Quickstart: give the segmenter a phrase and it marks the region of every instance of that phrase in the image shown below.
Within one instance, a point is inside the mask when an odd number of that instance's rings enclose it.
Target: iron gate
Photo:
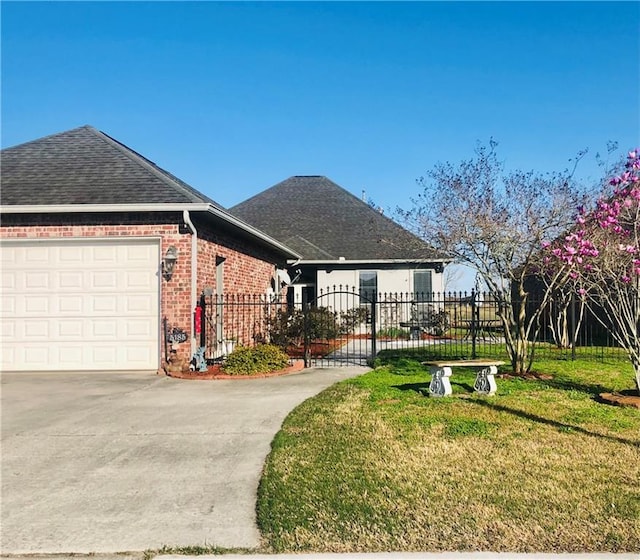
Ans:
[[[377,315],[375,295],[370,297],[348,288],[338,287],[325,293],[321,292],[316,298],[304,304],[303,308],[304,334],[303,346],[305,363],[315,367],[331,367],[351,365],[369,365],[376,354],[376,323]]]

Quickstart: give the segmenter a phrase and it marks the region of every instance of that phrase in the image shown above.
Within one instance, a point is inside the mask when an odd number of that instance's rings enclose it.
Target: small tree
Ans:
[[[530,369],[533,357],[532,342],[538,334],[540,314],[554,286],[552,281],[541,294],[542,301],[533,313],[527,313],[528,292],[525,288],[525,279],[539,272],[542,258],[540,244],[554,239],[571,224],[573,209],[582,201],[569,173],[545,175],[522,171],[506,172],[495,151],[497,144],[491,140],[489,147],[478,146],[475,157],[454,166],[448,163],[436,165],[434,169],[417,181],[423,190],[409,211],[398,211],[407,226],[437,248],[475,269],[482,277],[490,294],[499,305],[498,315],[504,328],[507,349],[514,373],[523,374]]]
[[[624,173],[610,180],[611,191],[605,192],[592,210],[581,207],[573,229],[559,242],[545,244],[550,254],[546,261],[549,268],[556,270],[559,262],[566,277],[580,282],[582,288],[579,292],[604,309],[612,327],[612,336],[627,352],[634,368],[636,386],[640,394],[640,150],[629,151]]]

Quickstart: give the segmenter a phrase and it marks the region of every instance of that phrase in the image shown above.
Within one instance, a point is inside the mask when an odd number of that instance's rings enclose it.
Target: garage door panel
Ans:
[[[16,280],[15,273],[7,271],[7,265],[3,262],[3,268],[0,275],[0,281],[2,286],[5,293],[9,292],[13,292],[15,289],[15,284]]]
[[[49,296],[37,295],[30,295],[22,299],[16,299],[16,309],[19,314],[22,309],[25,317],[35,316],[36,317],[44,317],[48,315],[51,309],[51,300]]]
[[[35,293],[38,293],[42,290],[47,290],[53,286],[51,277],[52,273],[38,270],[36,271],[30,271],[25,273],[24,280],[22,288],[27,291]]]
[[[145,271],[134,271],[132,272],[128,272],[123,279],[125,288],[133,290],[142,290],[147,291],[151,286],[156,284],[157,280],[155,274],[150,274]]]
[[[14,321],[2,321],[0,325],[0,341],[9,340],[16,337],[16,326]]]
[[[30,343],[23,342],[22,346],[17,354],[20,360],[19,365],[23,366],[23,369],[32,370],[42,370],[48,368],[50,364],[55,364],[56,360],[54,356],[56,349],[44,344]]]
[[[143,368],[145,364],[149,362],[153,357],[148,350],[141,346],[132,346],[134,345],[124,348],[126,362],[130,364],[132,368],[139,367]]]
[[[118,248],[115,246],[101,246],[99,247],[94,247],[91,249],[92,253],[90,257],[95,263],[98,266],[111,266],[118,263]]]
[[[10,294],[3,293],[0,299],[0,313],[2,313],[3,317],[7,317],[15,315],[16,311],[16,300],[14,295]]]
[[[109,340],[111,341],[118,340],[118,323],[121,322],[114,318],[112,319],[103,319],[99,321],[87,321],[86,327],[90,332],[90,337],[95,340]]]
[[[50,254],[52,248],[45,245],[36,245],[24,250],[19,253],[19,257],[22,257],[23,262],[27,265],[42,267],[44,264],[44,270],[51,261]]]
[[[84,282],[84,275],[86,274],[81,271],[61,271],[56,274],[54,285],[59,291],[76,291],[81,290],[85,287]]]
[[[123,298],[124,312],[128,315],[145,315],[153,312],[157,309],[156,301],[150,295],[141,295],[137,294]]]
[[[84,313],[89,312],[89,308],[85,308],[85,299],[79,294],[59,294],[54,303],[54,312],[58,317],[71,316],[80,316]]]
[[[86,349],[81,343],[76,342],[74,343],[60,343],[57,348],[55,365],[56,369],[65,370],[73,370],[78,369],[78,364],[86,363],[84,356]]]
[[[13,242],[3,242],[1,248],[3,269],[1,278],[2,349],[0,363],[3,370],[69,370],[154,369],[158,366],[159,342],[159,242],[152,240],[119,239],[115,240],[64,240]]]
[[[51,335],[51,330],[50,326],[52,322],[51,318],[49,320],[38,318],[40,319],[25,319],[20,325],[23,329],[22,336],[25,341],[36,341],[47,342]]]
[[[56,340],[60,341],[65,340],[76,340],[83,337],[83,319],[71,318],[69,319],[59,319],[55,321],[55,328],[56,326],[55,336]]]

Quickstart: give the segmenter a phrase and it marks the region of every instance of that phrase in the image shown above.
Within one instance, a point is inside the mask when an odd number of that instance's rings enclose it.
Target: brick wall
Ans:
[[[0,230],[0,239],[51,239],[60,238],[159,237],[161,245],[161,258],[170,246],[175,246],[178,252],[178,258],[172,278],[168,280],[160,278],[161,308],[160,322],[165,316],[169,326],[181,328],[191,336],[193,329],[193,309],[191,299],[191,233],[180,233],[181,214],[165,213],[115,214],[97,215],[93,214],[3,215]],[[227,234],[213,231],[210,223],[198,223],[198,249],[197,298],[205,287],[216,287],[216,257],[224,257],[224,291],[231,293],[265,293],[270,284],[275,268],[275,257]],[[177,346],[179,358],[190,360],[190,340]],[[161,334],[161,353],[164,360],[164,345]]]

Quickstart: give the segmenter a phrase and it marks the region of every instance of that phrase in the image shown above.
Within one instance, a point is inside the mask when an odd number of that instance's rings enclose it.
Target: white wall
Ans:
[[[386,302],[379,305],[377,319],[378,328],[384,328],[388,326],[398,326],[399,322],[409,321],[411,317],[411,307],[410,302],[414,291],[413,276],[414,269],[404,268],[406,269],[382,270],[376,270],[377,276],[378,292]],[[324,270],[318,270],[317,277],[317,295],[332,292],[341,286],[342,290],[359,292],[359,269],[347,270],[343,269],[330,271]],[[329,307],[334,311],[343,312],[350,308],[360,306],[358,298],[346,296],[322,298],[317,304],[324,307]],[[432,288],[435,293],[443,292],[443,273],[437,273],[432,270]]]
[[[414,292],[413,277],[413,271],[417,269],[397,269],[395,270],[376,270],[377,274],[378,292],[384,294],[400,293],[404,294]],[[318,293],[323,292],[333,291],[334,286],[346,286],[359,292],[359,270],[334,270],[330,272],[323,270],[318,270],[317,279],[317,285]],[[432,288],[435,293],[444,292],[443,277],[443,273],[437,273],[432,270]]]

